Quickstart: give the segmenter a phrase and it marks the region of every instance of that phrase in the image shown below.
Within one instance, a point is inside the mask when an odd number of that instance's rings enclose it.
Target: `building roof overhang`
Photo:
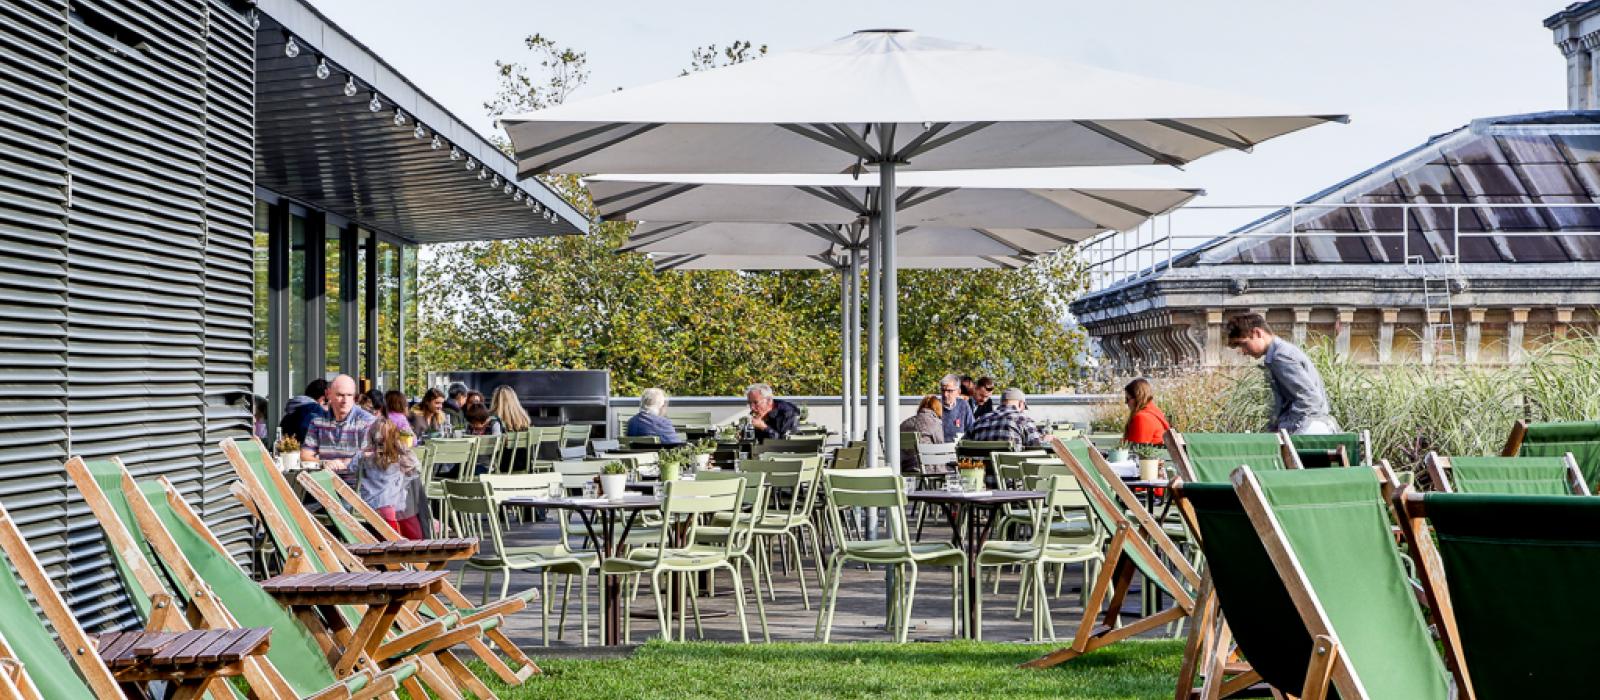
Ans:
[[[256,41],[256,165],[256,185],[415,243],[521,238],[587,233],[587,219],[549,187],[535,179],[519,181],[511,159],[303,0],[260,0]],[[300,49],[295,57],[287,56],[286,48],[291,36]],[[327,61],[328,77],[318,76],[318,61]],[[345,94],[349,80],[357,86],[354,96]],[[369,108],[376,95],[378,110]]]

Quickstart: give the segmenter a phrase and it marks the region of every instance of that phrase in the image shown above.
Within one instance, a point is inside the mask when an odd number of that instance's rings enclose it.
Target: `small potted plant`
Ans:
[[[285,471],[298,469],[300,465],[300,454],[301,446],[298,440],[292,435],[284,435],[277,440],[274,446],[274,450],[278,456],[280,470]]]
[[[1125,441],[1119,443],[1117,447],[1109,451],[1107,458],[1108,462],[1124,462],[1130,460],[1129,449],[1129,444]]]
[[[957,466],[963,486],[967,491],[981,491],[984,486],[985,467],[983,461],[972,458],[963,458],[958,461]]]
[[[660,452],[658,477],[660,481],[665,482],[680,479],[686,460],[686,456],[682,447]]]
[[[717,440],[710,438],[705,438],[695,443],[692,447],[693,455],[697,470],[702,470],[710,468],[712,453],[717,449]]]
[[[600,483],[603,494],[610,501],[621,501],[626,495],[626,484],[629,470],[626,464],[620,461],[612,461],[602,466],[599,475]]]
[[[1131,449],[1138,461],[1139,477],[1141,481],[1153,481],[1159,479],[1162,462],[1161,455],[1162,449],[1156,445],[1136,444]]]

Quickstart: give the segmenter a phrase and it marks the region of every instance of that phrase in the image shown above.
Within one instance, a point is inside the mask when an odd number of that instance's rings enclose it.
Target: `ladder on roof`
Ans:
[[[1407,265],[1420,274],[1424,307],[1425,338],[1424,361],[1435,363],[1459,361],[1453,306],[1453,294],[1454,272],[1457,268],[1455,255],[1441,255],[1436,263],[1428,263],[1422,255],[1407,258]]]

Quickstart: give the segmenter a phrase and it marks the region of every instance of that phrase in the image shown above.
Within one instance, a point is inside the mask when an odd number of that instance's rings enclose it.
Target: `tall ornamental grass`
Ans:
[[[1581,334],[1532,350],[1521,364],[1497,367],[1405,364],[1371,368],[1337,356],[1326,343],[1307,348],[1327,387],[1332,413],[1344,430],[1370,430],[1375,454],[1401,469],[1415,469],[1429,449],[1448,455],[1498,454],[1515,420],[1556,421],[1600,419],[1600,335]],[[1199,372],[1172,378],[1156,379],[1157,401],[1177,430],[1192,432],[1251,432],[1265,428],[1268,391],[1262,370],[1252,365]],[[1096,430],[1120,431],[1127,411],[1115,404],[1095,415]]]

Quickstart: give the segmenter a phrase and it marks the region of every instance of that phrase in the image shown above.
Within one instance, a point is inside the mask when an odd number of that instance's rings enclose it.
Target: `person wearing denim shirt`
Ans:
[[[1251,313],[1230,317],[1227,328],[1228,344],[1246,356],[1260,358],[1271,393],[1267,431],[1285,430],[1292,434],[1322,435],[1336,433],[1340,429],[1331,414],[1324,384],[1319,372],[1302,349],[1275,335],[1260,314]]]
[[[969,433],[975,421],[972,404],[966,399],[960,396],[960,376],[949,374],[940,380],[940,392],[943,412],[941,416],[944,438],[948,441],[955,441],[958,434]]]

